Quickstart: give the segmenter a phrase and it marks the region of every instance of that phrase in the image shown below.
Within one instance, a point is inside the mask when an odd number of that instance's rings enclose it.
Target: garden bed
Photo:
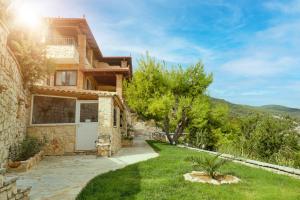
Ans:
[[[123,135],[121,141],[122,148],[123,147],[131,147],[133,144],[133,138],[135,138],[131,135]]]
[[[28,159],[24,161],[9,161],[7,165],[7,168],[9,172],[25,172],[31,169],[35,166],[43,159],[44,155],[44,151],[40,151],[40,152],[36,154]]]
[[[239,182],[241,180],[236,177],[231,175],[218,175],[216,179],[214,179],[210,176],[208,175],[204,172],[192,171],[194,172],[184,174],[184,177],[186,181],[202,183],[206,183],[215,185],[230,184],[234,184]]]

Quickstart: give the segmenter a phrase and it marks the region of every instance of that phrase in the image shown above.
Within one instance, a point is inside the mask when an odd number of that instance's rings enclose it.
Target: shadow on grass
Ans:
[[[75,200],[128,200],[135,199],[135,195],[140,192],[140,184],[141,178],[137,163],[118,170],[109,172],[98,176],[91,180],[87,185],[80,193]]]
[[[159,153],[162,149],[162,148],[158,147],[163,145],[166,146],[171,146],[169,143],[163,142],[152,140],[146,140],[147,143],[153,148],[155,152]]]

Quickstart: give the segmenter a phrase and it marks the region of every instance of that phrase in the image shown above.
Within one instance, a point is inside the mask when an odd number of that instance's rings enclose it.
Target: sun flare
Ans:
[[[16,16],[16,23],[21,26],[23,26],[27,28],[34,29],[38,27],[41,23],[41,17],[38,12],[38,8],[35,5],[31,4],[27,4],[25,3],[20,6],[18,6],[15,10]]]

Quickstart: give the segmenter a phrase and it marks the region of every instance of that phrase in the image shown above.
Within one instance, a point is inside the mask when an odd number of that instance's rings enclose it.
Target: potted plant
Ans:
[[[133,144],[133,136],[129,135],[123,135],[122,138],[122,147],[131,147]]]
[[[21,143],[17,144],[11,146],[9,150],[8,163],[8,167],[12,169],[20,169],[19,171],[25,171],[32,167],[35,164],[42,158],[43,154],[42,148],[44,144],[44,143],[34,138],[25,138]]]
[[[16,168],[20,166],[21,164],[20,160],[19,162],[19,156],[20,146],[19,144],[15,144],[11,146],[10,146],[9,150],[8,161],[8,166],[11,168]]]

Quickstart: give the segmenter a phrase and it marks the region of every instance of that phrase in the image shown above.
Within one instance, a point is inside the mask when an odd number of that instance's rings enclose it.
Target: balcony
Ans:
[[[68,37],[61,37],[57,38],[52,38],[52,39],[48,41],[47,50],[47,57],[53,59],[54,62],[58,64],[78,64],[79,62],[79,54],[77,48],[77,44],[74,38]]]

